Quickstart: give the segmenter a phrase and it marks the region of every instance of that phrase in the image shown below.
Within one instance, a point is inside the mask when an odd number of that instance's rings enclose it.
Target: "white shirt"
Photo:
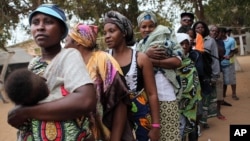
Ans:
[[[162,72],[158,71],[155,75],[156,84],[158,93],[158,97],[159,101],[172,101],[176,100],[176,97],[173,86],[172,85]]]
[[[43,77],[47,79],[47,81],[46,82],[50,91],[50,95],[45,99],[42,101],[40,101],[40,103],[52,101],[63,97],[62,93],[61,92],[61,87],[63,84],[64,88],[69,92],[67,93],[72,93],[75,89],[83,85],[85,85],[93,82],[90,77],[87,69],[85,64],[82,59],[81,55],[77,50],[70,48],[68,49],[62,49],[62,50],[51,62],[47,67]]]

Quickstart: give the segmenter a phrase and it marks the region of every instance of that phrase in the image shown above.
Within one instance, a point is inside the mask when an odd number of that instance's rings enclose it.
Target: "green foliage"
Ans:
[[[248,30],[249,32],[250,26],[250,21],[248,17],[249,17],[250,11],[250,1],[248,0],[173,0],[173,5],[177,5],[182,9],[180,10],[185,11],[194,12],[196,16],[196,20],[200,20],[204,21],[208,24],[215,24],[221,26],[228,27],[232,27],[240,31],[242,27]]]
[[[27,15],[29,11],[38,5],[39,5],[39,1],[35,0],[1,0],[0,3],[0,18],[1,16],[0,25],[0,48],[5,48],[6,43],[7,39],[10,39],[11,37],[10,33],[12,29],[16,27],[16,26],[19,22],[21,18],[20,15],[22,14]]]
[[[0,24],[0,47],[2,47],[6,44],[6,40],[11,38],[11,34],[10,36],[10,31],[14,29],[19,22],[21,18],[18,17],[21,15],[28,15],[30,11],[34,9],[39,5],[43,3],[55,3],[59,5],[68,14],[68,18],[71,19],[74,17],[77,17],[79,21],[86,20],[92,21],[92,23],[97,25],[102,26],[102,22],[99,22],[106,12],[110,10],[115,10],[120,12],[126,16],[134,23],[136,22],[136,19],[139,13],[137,1],[135,0],[122,0],[124,1],[118,0],[0,0],[0,8],[1,12],[0,13],[1,17]]]
[[[102,23],[100,19],[105,15],[103,14],[110,10],[114,10],[118,11],[130,19],[133,25],[137,25],[136,20],[137,17],[140,13],[138,6],[141,4],[134,0],[5,0],[0,3],[2,6],[0,10],[4,11],[1,16],[2,17],[0,29],[0,37],[1,35],[0,43],[1,47],[6,44],[6,40],[10,38],[10,30],[12,30],[20,20],[20,15],[26,15],[26,18],[31,10],[33,10],[39,5],[43,3],[55,3],[59,5],[63,9],[64,9],[67,14],[68,19],[70,20],[74,17],[78,17],[76,21],[81,21],[86,20],[91,21],[91,23],[100,26],[99,30],[102,31]],[[25,29],[26,27],[22,27]]]
[[[221,25],[230,26],[249,26],[250,22],[249,17],[248,19],[250,12],[250,1],[242,0],[220,0],[222,1],[211,0],[208,6],[206,6],[206,10],[205,14],[207,15],[209,23],[216,23]],[[212,12],[213,12],[213,14],[209,14]]]
[[[33,10],[39,5],[43,3],[55,3],[64,9],[67,14],[68,19],[72,19],[73,17],[77,17],[77,21],[89,20],[93,24],[98,24],[100,33],[102,33],[102,24],[101,19],[107,11],[112,10],[118,11],[123,14],[130,19],[134,27],[135,31],[138,31],[136,18],[141,12],[139,9],[139,7],[145,10],[151,10],[155,13],[160,24],[166,25],[171,27],[173,22],[177,19],[180,18],[179,13],[183,11],[194,12],[197,20],[202,20],[210,24],[216,24],[228,26],[239,26],[250,27],[250,21],[248,17],[250,13],[250,1],[246,0],[146,0],[148,1],[140,0],[1,0],[0,3],[0,48],[3,48],[6,43],[6,40],[11,38],[10,30],[13,30],[23,17],[27,17],[29,13]],[[28,29],[28,27],[23,26],[24,29]]]

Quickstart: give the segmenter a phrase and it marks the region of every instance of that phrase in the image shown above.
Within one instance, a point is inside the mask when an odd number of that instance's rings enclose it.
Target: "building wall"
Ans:
[[[17,47],[25,49],[29,54],[33,56],[37,56],[41,54],[41,50],[39,46],[37,46],[35,42],[33,41],[35,40],[30,39],[32,40],[28,40],[11,46],[6,47],[8,48],[6,49],[10,48],[14,48]]]

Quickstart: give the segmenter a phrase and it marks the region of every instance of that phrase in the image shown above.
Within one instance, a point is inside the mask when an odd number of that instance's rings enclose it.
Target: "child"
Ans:
[[[182,89],[182,93],[181,98],[179,102],[179,106],[181,115],[181,124],[180,128],[182,137],[184,140],[186,136],[189,136],[189,140],[193,140],[198,138],[197,134],[194,134],[196,133],[196,124],[197,106],[197,102],[201,100],[201,94],[200,96],[201,91],[200,84],[197,71],[194,63],[189,57],[189,53],[191,50],[191,48],[189,40],[189,35],[185,33],[177,33],[176,35],[178,43],[180,43],[180,44],[184,50],[184,58],[183,58],[181,67],[179,67],[177,73],[180,77],[181,79]],[[189,134],[191,133],[195,133],[193,134]]]
[[[7,94],[11,101],[15,103],[16,105],[31,106],[36,104],[40,101],[46,98],[49,94],[49,90],[46,83],[46,79],[41,77],[37,75],[25,68],[26,69],[18,69],[12,72],[7,78],[4,85],[4,88]],[[22,133],[30,130],[31,126],[30,122],[26,122],[21,126],[19,127],[20,133],[18,130],[18,134],[22,134]]]
[[[28,106],[37,104],[37,103],[45,98],[49,95],[49,91],[47,86],[45,82],[47,81],[43,78],[35,74],[27,69],[18,69],[14,71],[8,76],[6,81],[4,85],[5,90],[7,94],[11,101],[15,103],[17,105],[21,105]]]

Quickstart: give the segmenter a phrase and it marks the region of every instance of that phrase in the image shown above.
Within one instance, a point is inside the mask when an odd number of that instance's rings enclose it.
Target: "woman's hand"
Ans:
[[[231,58],[229,57],[231,56],[227,55],[222,56],[225,58],[223,59],[229,60]]]
[[[149,47],[147,51],[146,52],[147,56],[150,58],[159,60],[167,58],[166,49],[157,47],[159,45],[154,45],[156,46]]]
[[[160,128],[155,128],[153,126],[149,132],[148,136],[150,139],[150,141],[159,141],[160,137]]]
[[[15,107],[10,111],[9,110],[8,117],[8,123],[12,126],[16,128],[18,128],[25,122],[28,120],[28,117],[26,113],[25,112],[25,107],[19,105]]]

